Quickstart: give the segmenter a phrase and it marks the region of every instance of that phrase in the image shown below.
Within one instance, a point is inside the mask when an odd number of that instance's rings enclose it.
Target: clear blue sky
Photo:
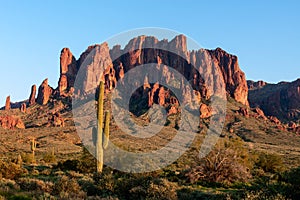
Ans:
[[[299,1],[232,1],[181,1],[177,0],[125,1],[82,1],[70,0],[60,1],[56,0],[34,1],[1,1],[0,14],[1,24],[0,38],[1,74],[0,83],[1,87],[0,94],[0,105],[4,105],[6,95],[11,95],[11,100],[16,101],[28,98],[32,84],[39,84],[47,77],[51,86],[56,88],[59,74],[59,58],[60,50],[64,47],[69,47],[77,58],[89,45],[102,42],[111,36],[127,30],[143,27],[159,27],[172,29],[183,33],[197,41],[202,47],[211,49],[219,47],[238,56],[242,70],[246,73],[247,79],[258,80],[262,79],[268,82],[278,82],[282,80],[290,81],[300,77],[299,69],[300,47],[300,5]]]

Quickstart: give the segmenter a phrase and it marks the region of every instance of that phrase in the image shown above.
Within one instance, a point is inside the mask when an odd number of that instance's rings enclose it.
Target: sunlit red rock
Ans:
[[[5,110],[10,110],[11,107],[10,96],[7,96],[6,99],[5,106]]]
[[[25,126],[22,120],[19,118],[15,116],[0,116],[0,124],[2,128],[7,129],[15,129],[13,128],[25,129]]]
[[[29,98],[29,106],[34,105],[36,102],[36,85],[32,85],[31,90],[31,92]]]
[[[45,105],[47,104],[49,100],[53,90],[52,89],[48,84],[48,79],[45,79],[39,87],[38,91],[37,102],[37,103],[41,105]]]
[[[22,113],[26,113],[26,103],[22,103],[20,109],[20,110]]]

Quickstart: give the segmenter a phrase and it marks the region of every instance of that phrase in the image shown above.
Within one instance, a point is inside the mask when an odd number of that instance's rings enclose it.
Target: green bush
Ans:
[[[23,153],[22,152],[21,157],[24,163],[25,162],[26,164],[30,164],[34,163],[34,158],[32,153]]]
[[[300,167],[296,168],[284,173],[282,179],[283,182],[287,184],[284,184],[286,189],[285,190],[286,197],[293,199],[300,199]]]
[[[16,179],[22,176],[22,175],[27,173],[27,170],[23,168],[19,165],[9,161],[0,161],[0,177],[8,179]]]
[[[261,153],[260,153],[257,160],[255,164],[258,169],[263,169],[264,171],[265,172],[276,173],[284,171],[285,167],[283,163],[283,160],[281,156],[277,154]]]
[[[48,153],[43,156],[43,160],[47,163],[55,163],[56,162],[56,158],[55,154],[51,153]]]
[[[83,153],[81,158],[79,159],[73,160],[69,160],[58,162],[58,164],[54,167],[56,168],[65,171],[70,171],[70,170],[82,173],[92,173],[96,171],[96,160],[84,147],[83,149]]]

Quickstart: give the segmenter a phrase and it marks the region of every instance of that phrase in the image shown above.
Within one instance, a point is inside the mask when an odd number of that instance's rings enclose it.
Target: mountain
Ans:
[[[170,41],[164,39],[160,41],[154,37],[150,36],[139,36],[130,40],[123,50],[118,44],[110,48],[107,43],[93,45],[88,47],[80,56],[78,59],[75,58],[69,48],[63,48],[60,55],[60,77],[58,81],[58,85],[55,89],[48,85],[48,79],[44,80],[37,90],[35,85],[32,86],[29,99],[21,102],[14,103],[10,103],[10,98],[8,97],[5,108],[21,108],[30,107],[36,104],[42,105],[46,105],[59,99],[66,98],[70,104],[72,96],[85,96],[94,93],[98,85],[100,80],[105,80],[105,86],[107,94],[115,88],[118,83],[123,84],[124,75],[130,70],[140,65],[144,65],[156,63],[156,67],[152,74],[143,74],[142,81],[134,80],[126,83],[128,87],[141,86],[134,93],[131,102],[130,111],[137,116],[141,115],[154,104],[158,104],[165,107],[169,115],[180,112],[178,98],[167,88],[162,85],[174,84],[178,86],[178,91],[181,99],[186,102],[190,102],[195,105],[201,104],[200,111],[204,114],[199,116],[204,119],[212,113],[208,101],[214,93],[224,89],[227,95],[243,105],[254,108],[258,107],[271,120],[281,124],[281,121],[287,124],[290,122],[291,127],[296,127],[299,119],[299,90],[299,79],[290,83],[284,82],[276,84],[269,84],[262,81],[247,81],[244,72],[240,69],[237,56],[229,54],[220,48],[213,50],[202,49],[189,51],[187,48],[187,41],[185,35],[179,35]],[[179,78],[174,76],[174,72],[170,68],[174,69],[183,76]],[[190,83],[191,89],[182,83],[184,78]],[[282,125],[282,128],[288,128],[289,125]],[[157,80],[156,82],[149,83],[149,80]],[[75,83],[77,77],[78,84]],[[133,100],[138,98],[138,102]]]
[[[252,81],[247,81],[248,86],[249,90],[249,95],[248,99],[251,107],[258,107],[262,109],[266,115],[271,116],[275,116],[280,120],[284,122],[291,122],[292,125],[294,121],[295,122],[299,122],[300,118],[300,78],[292,82],[280,82],[276,84],[271,84],[261,81],[256,82]]]
[[[158,41],[155,37],[145,36],[140,36],[129,41],[123,50],[119,46],[115,46],[110,50],[107,43],[90,46],[86,51],[81,54],[80,58],[76,60],[69,49],[65,48],[62,50],[60,58],[60,77],[58,90],[61,95],[74,86],[74,80],[80,67],[85,68],[80,70],[85,74],[80,74],[85,80],[81,86],[76,89],[75,93],[85,94],[94,90],[101,79],[105,80],[106,88],[111,90],[119,79],[122,79],[125,73],[136,66],[155,62],[164,65],[170,66],[185,76],[185,78],[193,83],[193,89],[201,93],[201,97],[209,98],[211,94],[206,93],[209,86],[205,87],[197,69],[202,73],[209,74],[216,74],[221,77],[214,87],[225,84],[227,93],[239,102],[248,105],[247,97],[248,93],[247,85],[245,75],[239,67],[238,61],[237,57],[229,54],[219,48],[215,50],[206,50],[202,49],[195,51],[188,51],[185,36],[179,35],[169,42],[166,40]],[[166,83],[170,81],[174,75],[170,72],[164,72],[161,78],[161,83]],[[201,65],[205,65],[207,72],[200,71]],[[157,71],[161,72],[166,69],[162,67]],[[164,50],[160,48],[168,49],[169,51]],[[153,89],[152,85],[149,89]],[[149,79],[149,77],[144,78]]]
[[[288,176],[280,172],[287,169],[294,178],[294,168],[300,165],[299,86],[300,79],[289,83],[270,84],[263,81],[246,81],[246,76],[239,66],[237,56],[228,53],[220,48],[213,50],[203,49],[188,51],[185,36],[179,35],[170,41],[157,39],[150,36],[141,36],[131,39],[123,49],[119,45],[111,47],[106,43],[89,46],[78,58],[74,57],[69,48],[62,48],[60,56],[60,74],[57,86],[51,87],[46,77],[40,85],[33,85],[28,99],[12,104],[10,95],[6,99],[5,105],[0,111],[0,183],[4,186],[0,193],[10,195],[25,194],[29,197],[40,198],[48,196],[74,200],[74,193],[81,199],[97,199],[101,196],[113,195],[117,199],[132,199],[149,197],[153,199],[162,199],[160,195],[165,194],[166,199],[212,199],[227,199],[231,195],[238,199],[255,195],[270,198],[259,191],[253,194],[260,187],[265,192],[273,195],[274,189],[284,186],[288,197],[291,192],[290,182],[280,180]],[[95,154],[94,131],[97,126],[96,101],[99,95],[98,86],[100,81],[105,81],[103,109],[111,111],[109,127],[110,132],[108,149],[104,150],[104,166],[102,174],[95,173],[96,163],[91,154]],[[204,155],[202,149],[207,150],[207,156],[199,159],[199,154]],[[148,173],[130,174],[137,169]],[[125,154],[109,151],[115,147]],[[150,155],[137,160],[136,155]],[[128,107],[123,103],[124,99],[129,101]],[[152,152],[161,152],[153,157]],[[117,112],[112,111],[119,106]],[[123,126],[122,121],[129,126]],[[12,196],[18,198],[22,196]]]

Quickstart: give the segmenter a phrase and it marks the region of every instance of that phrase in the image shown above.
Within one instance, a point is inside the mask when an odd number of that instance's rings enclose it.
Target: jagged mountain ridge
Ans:
[[[284,99],[277,95],[269,95],[267,100],[260,99],[260,91],[265,91],[263,86],[272,87],[263,81],[255,83],[248,80],[248,85],[247,84],[244,72],[240,69],[237,56],[229,54],[220,48],[213,50],[207,50],[203,49],[188,51],[185,36],[179,35],[170,41],[165,39],[160,41],[154,37],[150,36],[141,36],[131,39],[123,49],[118,45],[110,48],[107,43],[99,44],[90,46],[80,55],[79,60],[75,58],[69,48],[63,48],[60,55],[60,76],[57,88],[54,89],[48,85],[47,79],[39,86],[37,98],[35,97],[37,89],[34,84],[28,101],[18,102],[14,104],[10,103],[12,108],[21,107],[25,102],[27,106],[31,106],[36,102],[42,105],[46,105],[53,98],[67,97],[70,98],[74,93],[83,95],[95,90],[100,80],[105,80],[107,93],[116,86],[117,81],[123,78],[125,73],[136,66],[149,63],[171,66],[185,76],[192,84],[191,93],[182,88],[182,96],[197,103],[201,102],[201,99],[209,99],[211,95],[207,88],[212,87],[216,90],[224,84],[226,89],[227,94],[237,101],[247,106],[249,105],[248,100],[249,97],[250,107],[259,107],[269,116],[273,115],[284,121],[292,120],[296,121],[299,117],[297,95],[290,95],[292,90],[296,92],[300,82],[296,80],[294,84],[285,84],[285,89],[290,86],[295,89],[286,89]],[[148,108],[154,103],[161,104],[167,104],[166,108],[172,113],[178,113],[176,99],[172,98],[172,94],[159,84],[149,84],[147,81],[147,76],[143,84],[143,90],[138,91],[137,96],[147,100]],[[75,79],[82,66],[85,67],[83,76],[86,80],[81,87],[74,88]],[[159,70],[162,75],[161,80],[168,83],[173,75],[162,67]],[[222,78],[210,85],[204,81],[202,77],[211,74]],[[285,107],[276,111],[285,101],[292,102],[292,113]],[[174,52],[163,51],[159,48],[173,49]],[[201,76],[197,73],[196,69],[200,70]],[[206,72],[201,69],[204,64]],[[280,103],[277,102],[276,96],[280,99]],[[273,105],[271,109],[265,105]],[[295,100],[288,100],[295,96]],[[210,109],[205,107],[204,112]],[[250,91],[248,98],[248,87]],[[88,58],[89,54],[93,55]]]
[[[248,105],[247,97],[248,92],[245,75],[239,67],[237,57],[229,54],[219,48],[215,50],[206,50],[202,49],[195,51],[188,51],[185,36],[179,35],[169,42],[165,40],[158,41],[155,37],[147,36],[140,36],[131,40],[124,49],[120,49],[120,46],[115,46],[110,50],[107,43],[90,46],[86,51],[81,54],[80,58],[76,61],[70,50],[66,48],[63,49],[60,56],[61,62],[61,73],[58,85],[60,94],[62,94],[74,84],[74,78],[77,74],[80,66],[85,62],[84,76],[85,80],[81,88],[76,88],[80,91],[75,91],[75,93],[85,94],[95,89],[101,79],[105,80],[107,89],[111,90],[115,85],[118,80],[122,78],[127,71],[138,65],[150,63],[156,63],[174,67],[178,71],[185,76],[185,78],[193,83],[193,89],[198,91],[204,97],[209,98],[211,94],[204,94],[208,91],[196,70],[197,68],[201,73],[212,74],[220,76],[223,83],[204,83],[207,84],[214,84],[213,88],[225,83],[228,94],[239,102]],[[163,47],[170,49],[174,49],[175,53],[159,50]],[[172,75],[167,73],[162,81],[168,81]],[[200,71],[202,65],[205,65],[206,72]],[[92,58],[85,59],[91,53],[93,54]],[[103,75],[98,75],[103,71]]]

